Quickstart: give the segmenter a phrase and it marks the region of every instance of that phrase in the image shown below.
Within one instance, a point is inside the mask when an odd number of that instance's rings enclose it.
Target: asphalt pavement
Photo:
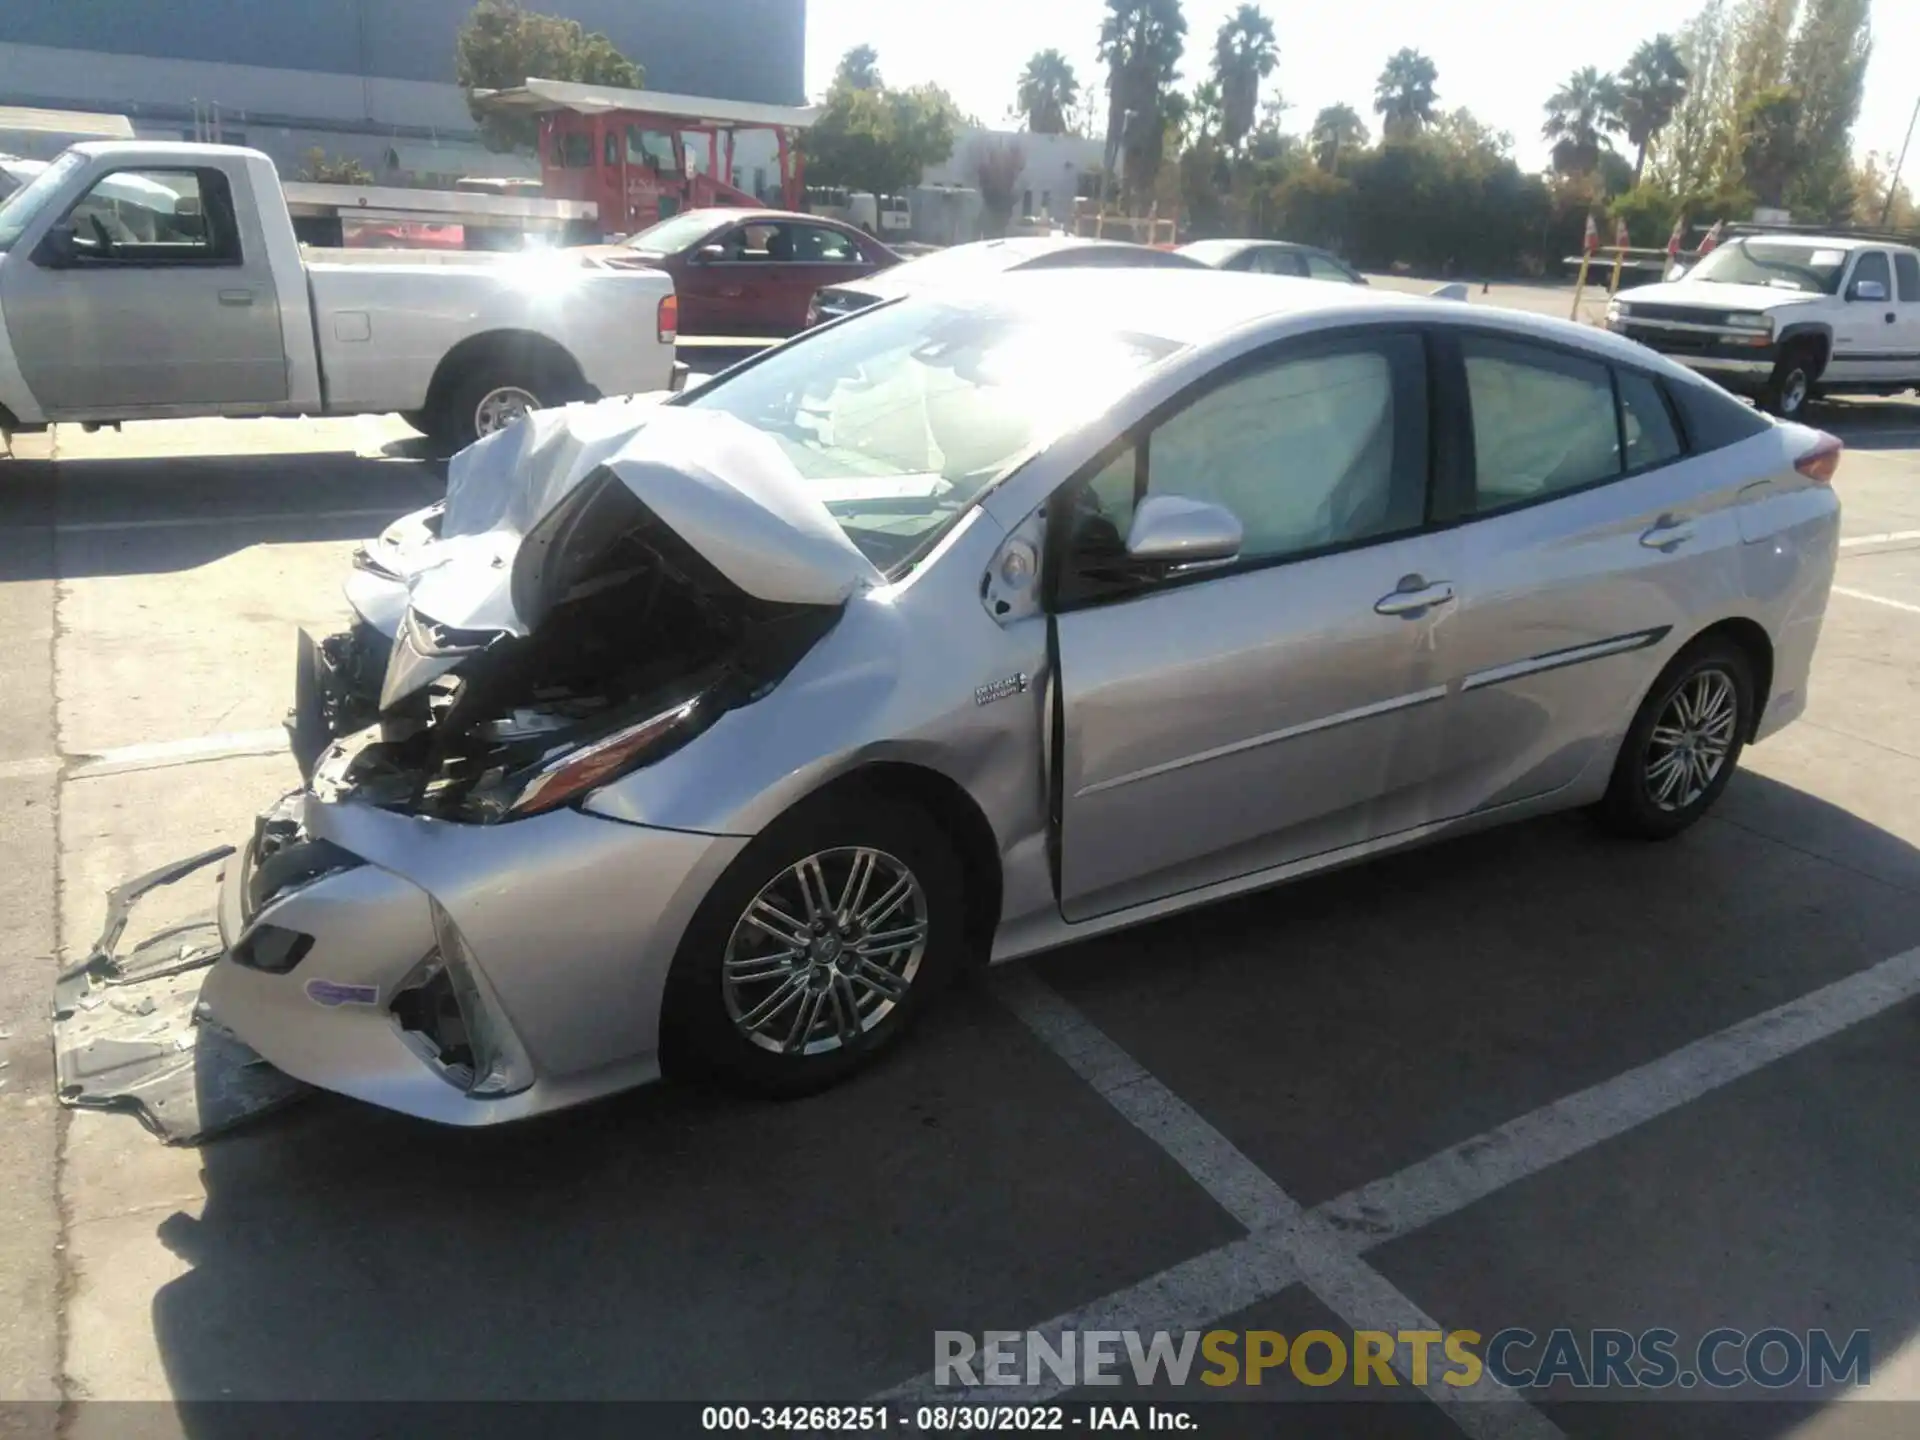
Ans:
[[[1569,815],[1449,842],[1067,949],[960,991],[888,1062],[824,1097],[772,1106],[663,1086],[496,1133],[447,1132],[323,1095],[199,1149],[164,1148],[129,1118],[55,1107],[44,1008],[57,960],[85,954],[111,883],[244,832],[258,809],[297,778],[273,731],[291,696],[293,628],[334,623],[351,543],[438,493],[443,472],[398,420],[176,423],[24,440],[0,476],[0,1171],[0,1395],[16,1399],[837,1399],[929,1395],[936,1331],[1142,1329],[1652,1328],[1871,1332],[1873,1395],[1920,1398],[1920,1158],[1912,1118],[1920,1045],[1920,402],[1831,405],[1812,418],[1844,437],[1845,548],[1803,722],[1751,751],[1715,816],[1670,846],[1622,845]],[[1601,1407],[1568,1386],[1479,1406],[1432,1383],[1408,1414],[1432,1433],[1836,1435],[1853,1408],[1800,1384],[1723,1424],[1698,1405]],[[206,901],[183,888],[141,919],[156,924]],[[1292,1380],[1245,1393],[1285,1400],[1310,1393]],[[197,1411],[166,1409],[167,1427],[198,1435]],[[29,1406],[16,1419],[51,1433],[57,1412]]]

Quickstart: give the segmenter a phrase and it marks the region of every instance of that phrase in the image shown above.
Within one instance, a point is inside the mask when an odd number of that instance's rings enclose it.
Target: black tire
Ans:
[[[1814,383],[1820,367],[1820,354],[1817,346],[1806,342],[1794,342],[1789,344],[1777,363],[1759,397],[1762,408],[1783,419],[1798,420],[1813,395]]]
[[[662,1017],[661,1055],[664,1070],[673,1077],[710,1080],[731,1089],[768,1097],[793,1097],[821,1090],[865,1067],[899,1039],[962,966],[968,944],[962,868],[938,825],[921,808],[874,794],[849,789],[799,806],[753,840],[708,893],[683,938],[668,977]],[[782,972],[729,990],[722,971],[736,930],[771,951],[779,948],[746,924],[747,910],[772,886],[777,905],[788,900],[787,875],[800,861],[826,853],[827,896],[845,892],[847,853],[865,849],[904,866],[919,886],[926,929],[925,943],[902,997],[890,1003],[862,990],[857,1000],[886,1010],[866,1028],[811,1040],[836,1047],[813,1054],[767,1048],[784,1037],[749,1038],[735,1017],[743,1007],[764,1005],[777,998],[775,986],[791,983],[800,971]],[[825,1010],[839,982],[813,971],[799,1002],[818,990]],[[777,1012],[781,1029],[802,1019],[797,1009]],[[908,955],[889,958],[905,967]],[[855,994],[850,980],[842,996]]]
[[[427,412],[423,410],[417,411],[400,412],[400,418],[409,426],[424,435],[431,435],[433,431],[433,423]]]
[[[476,413],[484,399],[498,391],[510,389],[522,391],[535,402],[526,408],[552,407],[587,397],[586,386],[557,360],[504,350],[490,351],[467,360],[444,387],[433,410],[427,415],[430,436],[451,451],[463,449],[481,436]]]
[[[1649,840],[1668,840],[1688,828],[1710,809],[1731,779],[1754,723],[1755,701],[1752,667],[1746,653],[1729,639],[1714,636],[1689,646],[1668,665],[1647,695],[1623,741],[1607,792],[1592,813],[1608,831],[1624,836]],[[1721,763],[1698,793],[1678,804],[1692,780],[1684,780],[1663,800],[1649,771],[1675,747],[1655,738],[1677,696],[1709,675],[1721,676],[1731,689],[1733,711],[1730,736]]]

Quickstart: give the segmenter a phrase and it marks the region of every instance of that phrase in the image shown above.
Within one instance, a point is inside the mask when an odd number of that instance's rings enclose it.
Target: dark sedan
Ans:
[[[856,227],[824,217],[784,211],[711,208],[689,211],[669,218],[617,244],[583,248],[585,254],[613,268],[658,268],[672,274],[678,296],[679,332],[684,335],[782,336],[804,328],[811,299],[820,288],[865,277],[899,263],[900,256]]]

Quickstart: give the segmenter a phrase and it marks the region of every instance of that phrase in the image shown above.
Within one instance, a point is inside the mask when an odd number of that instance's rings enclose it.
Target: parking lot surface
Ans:
[[[828,1400],[931,1396],[935,1331],[1048,1330],[1673,1329],[1685,1345],[1713,1327],[1871,1333],[1871,1396],[1920,1399],[1920,1156],[1912,1121],[1920,1052],[1920,402],[1833,404],[1810,418],[1846,439],[1844,551],[1803,721],[1753,750],[1712,818],[1667,846],[1620,844],[1569,815],[1434,846],[1056,952],[956,993],[890,1061],[824,1097],[772,1106],[664,1086],[490,1134],[441,1130],[322,1095],[198,1149],[165,1148],[128,1118],[55,1107],[44,1017],[56,961],[85,954],[111,883],[246,832],[256,810],[297,779],[274,730],[291,697],[293,629],[335,624],[351,543],[438,493],[444,474],[398,421],[179,423],[25,439],[0,476],[0,1164],[20,1181],[0,1190],[0,1394],[78,1400],[589,1398]],[[1856,1410],[1804,1385],[1724,1391],[1758,1408],[1600,1406],[1565,1384],[1522,1394],[1404,1384],[1408,1424],[1433,1435],[1842,1434]],[[179,886],[140,920],[160,923],[211,898]],[[1281,1375],[1240,1398],[1330,1398]]]

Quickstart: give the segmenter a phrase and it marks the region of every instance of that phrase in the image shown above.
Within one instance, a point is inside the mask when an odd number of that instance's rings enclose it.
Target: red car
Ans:
[[[658,268],[671,273],[677,290],[679,332],[684,335],[785,336],[805,327],[810,299],[820,288],[857,279],[898,263],[901,257],[857,227],[823,217],[787,211],[716,208],[682,212],[616,244],[584,248],[587,255],[608,266]]]

